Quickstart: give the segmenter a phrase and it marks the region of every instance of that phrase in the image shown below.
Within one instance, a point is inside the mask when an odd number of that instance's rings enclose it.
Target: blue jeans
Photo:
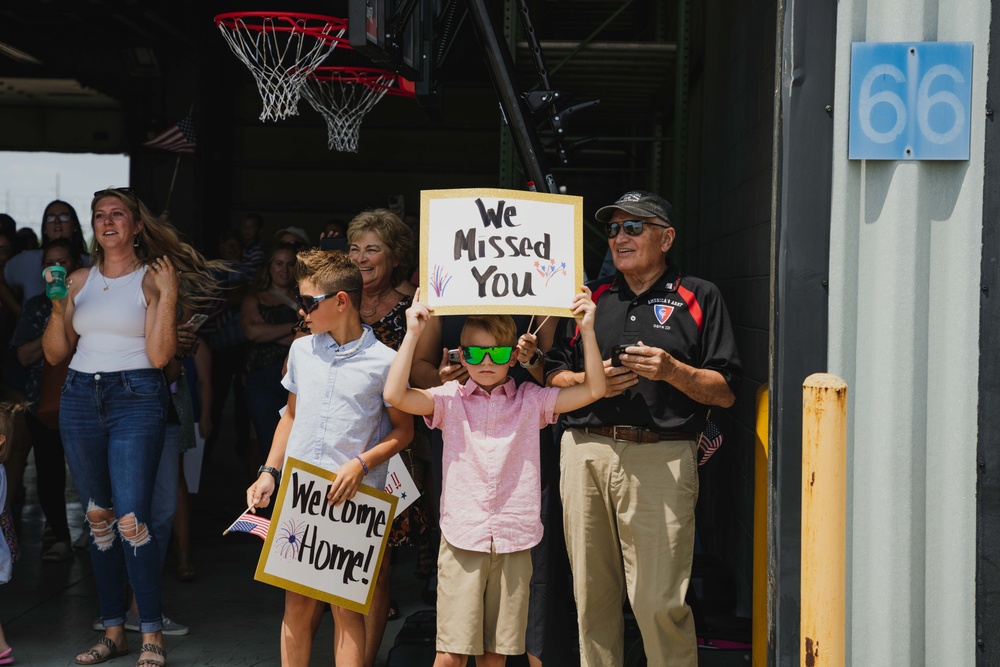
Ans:
[[[180,454],[181,426],[167,421],[163,447],[157,471],[151,508],[152,518],[152,533],[155,538],[161,562],[161,571],[165,564],[171,536],[173,522],[177,509]]]
[[[279,412],[288,402],[288,392],[282,385],[282,366],[285,361],[281,360],[247,372],[245,390],[246,405],[257,436],[260,455],[260,465],[265,462],[271,447],[273,436],[280,418]]]
[[[90,555],[97,585],[101,614],[105,627],[124,624],[126,608],[125,591],[126,576],[131,585],[137,602],[142,633],[162,630],[161,599],[161,562],[151,524],[151,505],[155,479],[163,445],[168,392],[162,372],[156,368],[129,371],[89,374],[70,370],[62,390],[60,424],[66,456],[79,497],[85,505],[90,532]],[[102,510],[113,510],[114,519],[104,522],[97,517]]]

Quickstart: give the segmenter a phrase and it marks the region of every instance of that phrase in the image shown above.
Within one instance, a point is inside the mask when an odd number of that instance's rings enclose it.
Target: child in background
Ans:
[[[1,401],[0,406],[0,505],[6,513],[7,501],[7,488],[6,471],[3,464],[7,459],[11,450],[15,415],[27,408],[27,404],[5,401]],[[8,538],[8,531],[5,526],[3,537],[0,541],[0,584],[10,581],[13,561],[12,548],[16,548],[16,544],[9,544],[8,539],[17,539],[12,536]],[[6,641],[2,626],[0,626],[0,665],[12,664],[14,660],[12,653],[12,649]]]
[[[437,593],[437,630],[435,667],[464,667],[469,655],[475,655],[477,667],[503,667],[507,656],[524,653],[531,569],[530,549],[541,540],[539,454],[539,430],[557,419],[558,413],[576,410],[604,396],[606,385],[603,363],[594,332],[594,305],[587,287],[573,300],[572,311],[578,317],[584,351],[585,375],[583,383],[566,388],[546,388],[527,382],[517,386],[507,373],[516,361],[517,333],[512,317],[505,315],[469,316],[461,333],[462,361],[470,376],[466,382],[454,380],[428,390],[407,387],[414,350],[432,310],[419,301],[419,290],[407,314],[407,331],[390,370],[385,389],[386,402],[405,412],[424,416],[429,427],[443,430],[443,468],[440,521],[439,578]]]
[[[339,504],[354,497],[362,481],[378,490],[384,488],[388,460],[413,439],[413,420],[408,414],[385,405],[382,388],[395,352],[378,341],[369,326],[362,323],[359,312],[363,279],[359,267],[344,253],[309,249],[298,254],[296,268],[301,316],[312,335],[297,338],[290,348],[283,385],[289,391],[287,407],[277,426],[265,465],[260,468],[258,480],[247,490],[247,504],[251,507],[267,507],[288,455],[337,473],[328,496],[330,503]],[[282,667],[308,667],[312,642],[319,619],[320,601],[287,590],[281,630]],[[334,619],[335,662],[338,667],[364,667],[365,618],[361,613],[331,605]]]

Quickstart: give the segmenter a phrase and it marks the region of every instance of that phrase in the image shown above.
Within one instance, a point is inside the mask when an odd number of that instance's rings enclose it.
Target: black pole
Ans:
[[[512,136],[526,174],[540,192],[558,193],[554,178],[548,171],[540,142],[534,127],[527,121],[529,113],[517,88],[514,63],[505,41],[499,38],[485,0],[468,0],[470,15],[497,93],[505,119]]]

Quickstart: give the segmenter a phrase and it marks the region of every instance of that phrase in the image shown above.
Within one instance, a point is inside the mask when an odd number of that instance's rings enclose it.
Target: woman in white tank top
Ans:
[[[144,667],[161,667],[166,661],[162,630],[160,557],[150,526],[153,489],[163,444],[168,392],[162,370],[174,357],[177,345],[176,307],[180,305],[198,306],[216,286],[209,270],[214,266],[186,244],[181,243],[171,225],[159,222],[128,188],[116,188],[96,192],[91,207],[95,241],[92,253],[93,268],[76,270],[69,276],[67,297],[53,301],[52,314],[42,339],[46,360],[52,365],[72,355],[60,407],[60,424],[67,459],[81,501],[85,504],[91,539],[90,550],[105,634],[96,645],[75,657],[78,664],[96,664],[128,651],[124,627],[126,608],[124,585],[128,579],[137,601],[142,642],[139,658]]]

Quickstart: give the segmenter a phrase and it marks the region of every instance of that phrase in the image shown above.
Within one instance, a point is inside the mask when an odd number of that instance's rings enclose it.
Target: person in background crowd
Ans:
[[[240,227],[240,235],[242,242],[242,253],[239,264],[239,270],[248,284],[253,281],[260,267],[265,261],[265,251],[261,244],[260,235],[264,225],[262,216],[255,213],[247,213],[242,220]]]
[[[58,426],[58,416],[46,416],[45,411],[51,406],[41,406],[44,414],[38,415],[43,381],[47,383],[46,394],[56,397],[65,378],[65,368],[56,371],[56,367],[49,367],[49,372],[43,375],[42,337],[52,309],[52,302],[44,292],[27,301],[11,342],[16,351],[18,363],[26,369],[25,397],[32,407],[26,415],[36,465],[38,497],[40,505],[52,534],[52,543],[47,546],[43,543],[42,560],[46,562],[60,562],[73,558],[66,509],[65,487],[66,482],[64,449]],[[68,275],[82,267],[80,255],[68,239],[57,239],[50,242],[43,252],[43,267],[62,266]]]
[[[190,353],[183,358],[184,373],[192,411],[191,418],[200,438],[205,441],[211,431],[212,396],[211,377],[211,352],[205,340],[198,338]],[[197,571],[193,561],[193,553],[190,528],[191,493],[188,486],[185,473],[184,458],[189,447],[183,446],[184,433],[182,433],[182,449],[178,482],[178,496],[177,507],[172,530],[177,564],[176,574],[179,581],[190,582],[196,579]]]
[[[15,436],[14,419],[16,414],[23,411],[26,407],[23,403],[6,401],[1,401],[0,406],[0,506],[3,512],[0,523],[6,522],[9,516],[7,512],[6,501],[8,494],[5,464],[13,447],[12,441]],[[0,585],[9,582],[12,572],[12,566],[18,557],[16,537],[11,530],[9,524],[6,524],[0,536]],[[0,626],[0,665],[14,664],[14,660],[12,648],[8,643],[2,626]]]
[[[4,269],[16,252],[16,242],[13,236],[4,231],[0,231],[0,346],[5,349],[10,339],[17,321],[22,312],[21,303],[18,297],[7,283],[4,273]]]
[[[169,394],[163,371],[177,351],[176,305],[199,306],[218,289],[211,271],[217,267],[180,240],[172,227],[162,224],[129,188],[111,188],[96,192],[91,204],[95,262],[91,269],[78,269],[68,279],[69,294],[55,302],[42,340],[45,360],[54,365],[71,358],[60,404],[60,428],[72,476],[86,511],[91,539],[90,552],[105,630],[97,644],[76,656],[77,664],[97,664],[127,652],[125,582],[128,578],[137,600],[142,639],[138,662],[145,667],[161,667],[166,663],[161,606],[161,561],[152,530],[152,496],[163,445],[166,411]]]
[[[83,266],[89,266],[89,257],[86,253],[84,240],[79,220],[75,210],[69,203],[55,199],[44,208],[42,229],[43,245],[57,238],[69,239],[83,261]],[[31,298],[43,292],[45,287],[41,274],[42,270],[41,261],[42,249],[25,249],[9,261],[4,268],[5,281],[13,290],[22,304]]]
[[[346,236],[347,225],[343,221],[338,218],[331,218],[325,225],[320,238],[342,238]]]
[[[298,227],[294,227],[290,226],[280,230],[276,233],[274,238],[276,247],[281,246],[288,248],[297,253],[308,248],[311,244],[308,236],[304,230]]]
[[[25,227],[18,230],[16,235],[18,244],[19,251],[34,250],[39,248],[39,243],[38,236],[32,228]]]
[[[671,205],[657,194],[632,190],[595,214],[604,225],[616,270],[615,275],[589,284],[596,303],[595,330],[608,386],[604,397],[589,406],[564,415],[565,431],[561,443],[561,490],[565,531],[577,607],[582,666],[622,666],[624,659],[622,607],[627,596],[641,633],[646,657],[651,667],[696,667],[698,661],[694,619],[685,599],[693,561],[695,508],[698,495],[697,440],[705,426],[709,406],[731,407],[741,368],[727,310],[718,289],[711,283],[684,274],[666,258],[676,235]],[[559,387],[573,386],[590,376],[583,368],[578,337],[570,320],[548,354],[547,383]]]
[[[239,270],[242,254],[239,235],[232,231],[223,231],[218,239],[218,256],[226,268],[218,272],[217,279],[221,287],[219,298],[209,313],[209,318],[199,332],[205,339],[211,351],[212,371],[211,375],[212,395],[210,420],[211,428],[206,439],[205,457],[210,456],[223,428],[223,413],[230,388],[233,392],[234,419],[233,428],[236,435],[236,454],[242,459],[247,459],[251,445],[249,416],[247,412],[244,390],[244,372],[246,357],[246,344],[241,327],[240,312],[243,298],[250,287],[243,272]],[[251,466],[251,461],[246,461],[247,466]]]
[[[9,215],[5,213],[0,213],[0,233],[7,235],[10,239],[16,243],[17,227],[16,221]],[[15,245],[15,247],[15,254],[20,250]]]
[[[272,253],[260,271],[251,293],[244,297],[241,309],[241,325],[247,344],[245,393],[247,409],[256,431],[259,452],[248,453],[248,467],[254,470],[265,461],[280,416],[279,411],[287,401],[288,393],[281,384],[285,359],[295,335],[291,327],[299,320],[295,274],[296,256],[290,249],[278,246]]]
[[[363,282],[360,312],[362,322],[370,327],[378,340],[394,350],[398,349],[406,330],[406,310],[412,303],[412,296],[396,289],[395,285],[405,281],[409,271],[408,258],[412,252],[413,240],[410,232],[396,215],[386,209],[375,209],[358,214],[347,227],[348,255],[360,269]],[[366,665],[370,667],[373,663],[383,636],[387,619],[398,617],[398,608],[390,599],[390,577],[380,578],[375,591],[370,612],[366,617]],[[426,530],[428,521],[425,505],[421,497],[393,521],[383,566],[388,569],[391,565],[391,549],[416,542],[418,536]],[[426,460],[429,450],[425,437],[410,444],[400,454],[412,478],[422,486],[425,466],[415,450],[420,447]]]

